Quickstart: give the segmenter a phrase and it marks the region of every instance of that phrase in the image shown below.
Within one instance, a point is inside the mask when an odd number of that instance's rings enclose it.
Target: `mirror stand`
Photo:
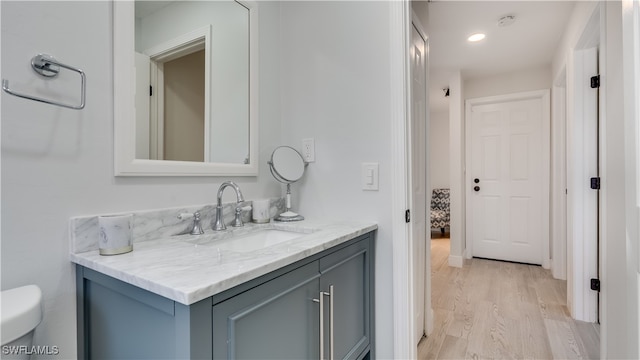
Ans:
[[[286,211],[275,218],[274,220],[279,221],[287,222],[292,221],[298,221],[305,220],[303,216],[291,211],[291,192],[290,188],[292,183],[287,183],[286,202]]]

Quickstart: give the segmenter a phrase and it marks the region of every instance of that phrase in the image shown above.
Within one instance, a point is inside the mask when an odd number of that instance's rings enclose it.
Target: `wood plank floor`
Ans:
[[[418,359],[599,359],[599,325],[571,320],[566,304],[566,281],[554,280],[549,271],[537,266],[478,259],[467,260],[463,268],[448,267],[449,239],[444,237],[431,240],[432,260],[432,304],[435,316],[433,333],[418,344]]]

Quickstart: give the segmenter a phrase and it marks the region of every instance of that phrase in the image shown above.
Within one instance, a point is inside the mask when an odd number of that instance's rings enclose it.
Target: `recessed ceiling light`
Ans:
[[[471,42],[477,42],[482,40],[486,37],[484,33],[475,33],[468,37],[468,41]]]

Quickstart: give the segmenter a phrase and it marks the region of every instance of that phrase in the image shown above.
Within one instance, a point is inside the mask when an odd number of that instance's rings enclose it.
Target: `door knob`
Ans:
[[[480,188],[479,186],[476,186],[472,189],[475,189],[473,190],[477,192],[481,189]]]
[[[475,182],[476,184],[480,182],[481,181],[477,178],[475,178],[474,180],[474,184]]]

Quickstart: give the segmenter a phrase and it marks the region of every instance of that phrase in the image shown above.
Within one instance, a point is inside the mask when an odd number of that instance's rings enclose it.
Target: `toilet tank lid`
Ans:
[[[33,330],[39,324],[42,319],[42,293],[39,287],[35,285],[28,285],[21,287],[2,291],[0,295],[1,310],[0,314],[1,336],[1,344],[4,345],[19,338]]]

